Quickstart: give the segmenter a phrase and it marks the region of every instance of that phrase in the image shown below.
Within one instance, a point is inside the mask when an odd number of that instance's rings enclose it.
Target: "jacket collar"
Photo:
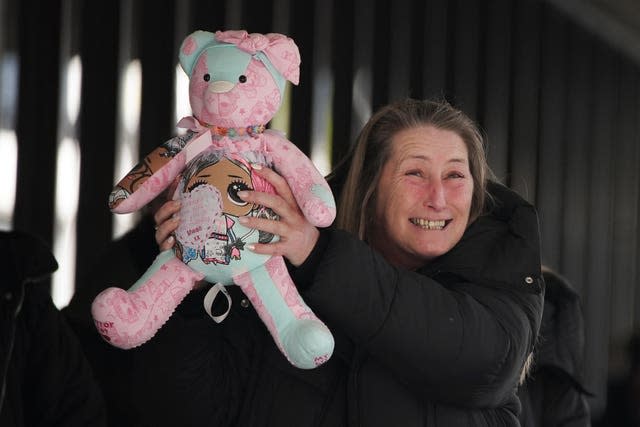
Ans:
[[[502,286],[512,288],[515,284],[530,292],[539,293],[542,289],[543,283],[541,279],[539,233],[537,213],[532,205],[507,187],[491,181],[488,186],[489,199],[487,205],[486,213],[482,215],[469,226],[458,244],[447,253],[423,268],[422,272],[429,275],[442,274],[454,275],[471,282],[491,286]]]

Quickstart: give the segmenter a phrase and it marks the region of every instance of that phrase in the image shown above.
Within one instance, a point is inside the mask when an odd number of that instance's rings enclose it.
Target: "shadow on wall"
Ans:
[[[607,389],[607,399],[606,408],[600,419],[594,420],[593,427],[640,427],[640,328],[629,337],[625,347],[625,364],[627,368],[619,375],[610,377]]]

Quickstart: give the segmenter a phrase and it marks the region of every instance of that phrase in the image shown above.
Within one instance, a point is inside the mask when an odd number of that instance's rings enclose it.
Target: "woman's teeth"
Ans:
[[[414,218],[410,221],[415,225],[422,227],[423,229],[432,230],[439,230],[444,228],[445,224],[445,220],[430,220]]]

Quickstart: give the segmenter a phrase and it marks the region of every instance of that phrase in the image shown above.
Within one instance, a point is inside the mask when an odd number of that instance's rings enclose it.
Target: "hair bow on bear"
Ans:
[[[216,36],[217,40],[235,45],[240,49],[248,53],[253,54],[260,52],[264,53],[273,66],[282,76],[296,85],[299,83],[299,69],[301,61],[300,55],[296,45],[291,39],[281,34],[271,33],[264,35],[256,33],[250,34],[243,30],[237,31],[216,32]]]
[[[179,55],[180,64],[189,77],[189,99],[193,115],[182,119],[177,126],[190,129],[185,135],[173,137],[152,151],[116,185],[110,195],[109,206],[114,213],[127,213],[140,209],[160,194],[177,178],[179,183],[172,197],[181,201],[180,224],[175,234],[175,248],[160,253],[142,277],[126,291],[118,287],[107,288],[94,299],[91,309],[95,324],[105,340],[120,348],[137,347],[152,338],[198,281],[203,280],[213,284],[204,302],[205,308],[216,321],[222,320],[210,312],[211,300],[221,293],[230,298],[225,286],[238,285],[250,301],[280,350],[293,365],[307,369],[323,364],[333,354],[334,342],[331,332],[304,302],[290,276],[282,257],[255,254],[245,248],[253,242],[266,243],[277,240],[276,236],[243,226],[238,220],[242,215],[278,219],[270,209],[244,202],[237,193],[244,190],[275,191],[268,182],[261,180],[254,167],[272,167],[287,181],[301,210],[309,222],[319,227],[329,226],[335,218],[335,202],[328,184],[307,156],[281,133],[266,129],[267,124],[280,108],[286,80],[298,84],[300,55],[293,40],[281,34],[250,34],[245,31],[196,31],[183,40]]]

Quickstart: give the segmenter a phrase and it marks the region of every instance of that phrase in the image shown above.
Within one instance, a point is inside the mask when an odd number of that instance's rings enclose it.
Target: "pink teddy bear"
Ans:
[[[249,34],[245,31],[195,31],[182,42],[179,58],[181,66],[190,78],[189,94],[193,115],[182,119],[177,126],[190,129],[185,135],[172,138],[151,152],[114,187],[109,200],[110,209],[116,213],[128,213],[140,209],[164,191],[177,177],[179,183],[172,197],[181,201],[180,224],[175,234],[175,248],[160,253],[142,277],[128,291],[112,286],[96,296],[92,305],[92,314],[98,331],[112,345],[125,349],[138,346],[152,338],[198,281],[203,280],[214,284],[205,297],[204,306],[215,321],[222,321],[229,312],[216,317],[208,309],[215,296],[220,292],[231,301],[225,286],[238,285],[247,296],[285,357],[295,366],[305,369],[314,368],[330,358],[334,347],[333,335],[303,301],[289,275],[282,257],[259,255],[243,249],[248,243],[273,241],[279,237],[245,227],[237,221],[240,216],[276,217],[272,210],[244,202],[237,194],[241,190],[274,191],[272,187],[253,172],[254,165],[272,167],[287,180],[302,211],[309,221],[319,227],[329,226],[335,218],[335,202],[327,182],[305,155],[279,132],[266,129],[266,125],[279,109],[287,80],[298,85],[300,60],[299,51],[292,39],[280,34]]]

